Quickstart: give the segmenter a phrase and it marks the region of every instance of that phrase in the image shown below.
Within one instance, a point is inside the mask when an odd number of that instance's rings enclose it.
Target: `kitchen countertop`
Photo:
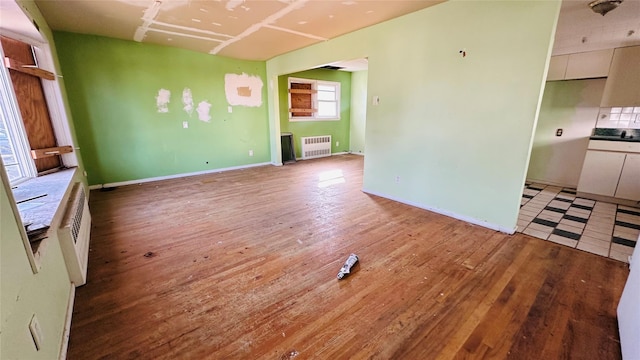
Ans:
[[[619,136],[608,136],[598,135],[594,135],[589,138],[591,140],[617,141],[628,142],[640,142],[640,137],[628,137],[622,138]]]
[[[13,194],[23,223],[25,227],[30,240],[38,240],[44,235],[51,225],[52,221],[69,186],[73,180],[77,168],[71,168],[31,179],[12,187]]]
[[[640,142],[640,129],[622,128],[595,128],[589,140],[617,141],[626,142]]]

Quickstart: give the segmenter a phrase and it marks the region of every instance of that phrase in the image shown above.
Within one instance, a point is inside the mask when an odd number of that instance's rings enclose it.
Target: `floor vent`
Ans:
[[[322,135],[324,136],[304,137],[301,138],[302,150],[302,159],[311,159],[315,158],[331,156],[331,143],[332,145],[331,135]]]

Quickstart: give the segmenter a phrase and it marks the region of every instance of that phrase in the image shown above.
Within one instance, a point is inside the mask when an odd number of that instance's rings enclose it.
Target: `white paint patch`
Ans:
[[[196,111],[198,114],[199,120],[206,122],[210,122],[211,118],[210,113],[211,104],[206,101],[201,101],[198,105]]]
[[[258,107],[262,105],[262,91],[263,83],[260,77],[242,73],[241,75],[235,74],[225,74],[225,92],[228,103],[234,106],[239,106]]]
[[[183,89],[182,100],[184,106],[183,108],[186,113],[190,116],[192,115],[194,108],[194,104],[191,90],[188,88]]]
[[[168,105],[170,101],[171,92],[169,90],[161,88],[158,92],[158,94],[156,97],[157,109],[159,113],[167,113],[169,112]]]
[[[229,0],[226,5],[226,9],[230,11],[232,11],[237,7],[244,3],[244,0]]]

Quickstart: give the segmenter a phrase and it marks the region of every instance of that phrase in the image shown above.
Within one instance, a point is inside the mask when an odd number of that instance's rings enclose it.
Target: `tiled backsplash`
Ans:
[[[596,128],[623,128],[640,129],[640,107],[608,107],[606,108],[600,108]]]

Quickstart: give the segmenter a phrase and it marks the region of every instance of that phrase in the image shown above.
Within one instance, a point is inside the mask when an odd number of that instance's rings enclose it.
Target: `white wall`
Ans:
[[[341,59],[368,58],[368,98],[366,128],[366,153],[364,169],[364,190],[382,196],[507,232],[515,231],[523,184],[525,180],[533,137],[560,6],[558,1],[450,1],[333,39],[267,60],[267,74],[269,78]],[[273,161],[277,163],[279,126],[277,96],[278,88],[268,88]],[[379,106],[370,105],[373,95],[381,97]],[[465,49],[466,58],[458,51]]]
[[[367,93],[368,71],[362,71],[352,72],[351,83],[351,100],[350,133],[350,149],[352,153],[359,154],[365,154],[365,136],[366,122],[367,100]]]
[[[604,90],[606,79],[589,79],[585,80],[554,81],[547,82],[541,105],[540,113],[534,139],[527,177],[531,181],[570,187],[577,187],[578,182],[588,143],[588,139],[595,127],[598,115],[600,101]],[[563,133],[561,137],[556,136],[557,129],[562,129]]]

